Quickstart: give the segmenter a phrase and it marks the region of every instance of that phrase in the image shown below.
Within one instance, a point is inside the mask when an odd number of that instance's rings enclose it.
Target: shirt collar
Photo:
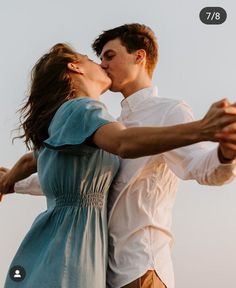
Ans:
[[[121,104],[122,110],[122,112],[127,112],[132,111],[137,107],[144,101],[148,98],[158,96],[158,90],[156,86],[150,86],[152,87],[144,88],[132,94],[126,98],[122,100]]]

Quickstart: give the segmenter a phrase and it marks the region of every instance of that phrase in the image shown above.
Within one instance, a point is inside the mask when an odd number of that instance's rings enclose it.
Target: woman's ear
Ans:
[[[135,58],[136,62],[137,63],[141,63],[145,58],[146,60],[146,51],[144,49],[140,49],[135,52],[136,60]]]
[[[81,71],[78,63],[69,62],[67,65],[67,67],[70,71],[75,72],[73,73],[83,74]]]

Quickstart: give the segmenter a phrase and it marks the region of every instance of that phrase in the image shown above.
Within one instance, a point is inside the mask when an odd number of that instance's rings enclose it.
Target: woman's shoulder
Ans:
[[[49,138],[43,142],[51,147],[59,147],[71,145],[78,145],[84,142],[88,138],[100,127],[104,125],[114,121],[113,117],[108,114],[106,109],[102,106],[105,104],[87,97],[85,98],[78,98],[70,100],[63,104],[56,113],[53,118],[48,129]]]
[[[72,111],[79,108],[82,109],[90,109],[94,107],[99,107],[106,108],[106,106],[101,102],[97,100],[93,99],[89,97],[77,97],[79,98],[72,99],[67,101],[63,104],[61,106],[58,110],[58,112],[61,111],[68,110]]]

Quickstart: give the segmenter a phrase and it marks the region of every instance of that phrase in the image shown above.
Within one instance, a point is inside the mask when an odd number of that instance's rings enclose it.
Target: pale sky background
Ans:
[[[103,31],[125,23],[138,22],[148,24],[157,35],[160,47],[160,56],[153,82],[158,85],[160,96],[170,98],[185,100],[193,109],[195,116],[199,118],[204,115],[211,103],[226,97],[231,101],[236,101],[235,83],[236,67],[236,4],[235,0],[221,1],[181,0],[176,1],[140,0],[99,1],[49,0],[34,1],[36,0],[6,1],[0,0],[0,32],[1,37],[0,54],[1,101],[0,110],[0,128],[1,136],[0,165],[10,167],[27,150],[19,139],[12,145],[10,131],[17,127],[18,119],[16,112],[26,94],[29,80],[29,72],[38,58],[57,42],[68,42],[81,52],[95,58],[89,44]],[[236,278],[236,181],[223,187],[213,187],[201,186],[193,181],[181,181],[173,214],[173,230],[175,237],[175,244],[173,250],[173,257],[176,280],[176,288],[223,288],[235,288]],[[3,287],[4,280],[11,261],[24,236],[29,229],[35,217],[46,208],[44,198],[19,195],[9,195],[0,205],[0,287]],[[227,11],[228,17],[223,25],[205,25],[199,21],[199,11],[206,6],[221,6]],[[121,95],[109,93],[102,98],[112,115],[116,117],[120,112]]]

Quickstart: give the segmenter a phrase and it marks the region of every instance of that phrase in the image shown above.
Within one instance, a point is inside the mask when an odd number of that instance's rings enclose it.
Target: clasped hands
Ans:
[[[226,125],[221,130],[217,131],[216,130],[215,137],[217,142],[219,142],[218,154],[220,162],[223,163],[231,163],[235,161],[236,161],[236,103],[232,104],[230,104],[228,100],[224,99],[224,100],[218,102],[219,104],[219,108],[222,108],[223,112],[226,116],[223,116],[223,120],[225,120]],[[227,118],[229,119],[228,124],[227,122]]]
[[[11,191],[8,186],[7,184],[6,186],[7,172],[10,170],[4,167],[0,167],[0,203],[2,200],[2,198],[4,194],[6,194],[13,193],[14,191],[14,187],[11,188]]]

